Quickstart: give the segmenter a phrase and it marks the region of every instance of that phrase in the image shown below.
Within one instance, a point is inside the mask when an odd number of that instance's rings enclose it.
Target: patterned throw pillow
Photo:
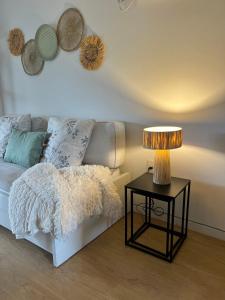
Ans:
[[[45,151],[44,160],[46,162],[54,164],[58,168],[73,166],[77,166],[81,165],[89,142],[95,122],[94,120],[84,120],[66,119],[50,118],[48,125],[48,132],[52,134],[49,140],[48,145]]]
[[[23,131],[30,131],[31,129],[31,117],[28,113],[27,115],[12,115],[4,116],[0,117],[0,158],[3,158],[6,148],[9,138],[13,128]]]

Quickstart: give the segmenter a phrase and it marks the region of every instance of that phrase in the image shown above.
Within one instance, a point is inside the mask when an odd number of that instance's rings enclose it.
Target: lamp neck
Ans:
[[[166,185],[171,183],[170,161],[170,150],[155,150],[154,163],[154,168],[153,181],[155,184]]]

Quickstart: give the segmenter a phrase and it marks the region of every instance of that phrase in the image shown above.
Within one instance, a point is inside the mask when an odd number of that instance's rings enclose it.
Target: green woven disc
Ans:
[[[55,30],[49,25],[45,24],[41,26],[40,26],[36,33],[35,40],[40,56],[45,60],[52,60],[56,57],[58,50],[58,45],[57,36]]]

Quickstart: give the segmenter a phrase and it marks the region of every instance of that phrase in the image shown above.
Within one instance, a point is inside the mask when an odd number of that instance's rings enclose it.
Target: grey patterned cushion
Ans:
[[[22,131],[30,131],[31,129],[31,117],[28,113],[28,115],[12,115],[4,116],[0,117],[0,158],[2,158],[5,152],[9,137],[13,128],[18,129]]]
[[[44,161],[54,164],[58,168],[81,165],[89,142],[95,122],[94,120],[82,120],[68,119],[50,118],[48,125],[48,131],[51,135],[48,145],[45,151],[44,157]]]
[[[40,117],[32,117],[31,120],[31,124],[32,126],[31,131],[34,132],[47,131],[48,123],[47,119]]]

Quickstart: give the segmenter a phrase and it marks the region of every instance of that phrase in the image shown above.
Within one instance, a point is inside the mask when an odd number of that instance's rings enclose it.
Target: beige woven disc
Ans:
[[[13,28],[9,33],[8,39],[8,43],[9,49],[12,55],[16,56],[20,56],[22,52],[24,45],[24,35],[22,31],[18,28]]]
[[[70,8],[64,12],[60,18],[60,19],[57,26],[57,33],[59,45],[63,50],[68,51],[72,51],[78,49],[83,37],[85,24],[84,25],[84,20],[80,12],[75,8]]]
[[[90,70],[96,70],[102,65],[104,58],[105,51],[105,47],[100,37],[96,36],[86,36],[88,37],[84,38],[81,44],[80,51],[80,61],[84,68]]]
[[[44,61],[41,57],[37,49],[36,45],[35,40],[31,39],[25,44],[21,58],[23,67],[25,72],[29,75],[35,75],[39,74],[42,70],[44,65]]]

